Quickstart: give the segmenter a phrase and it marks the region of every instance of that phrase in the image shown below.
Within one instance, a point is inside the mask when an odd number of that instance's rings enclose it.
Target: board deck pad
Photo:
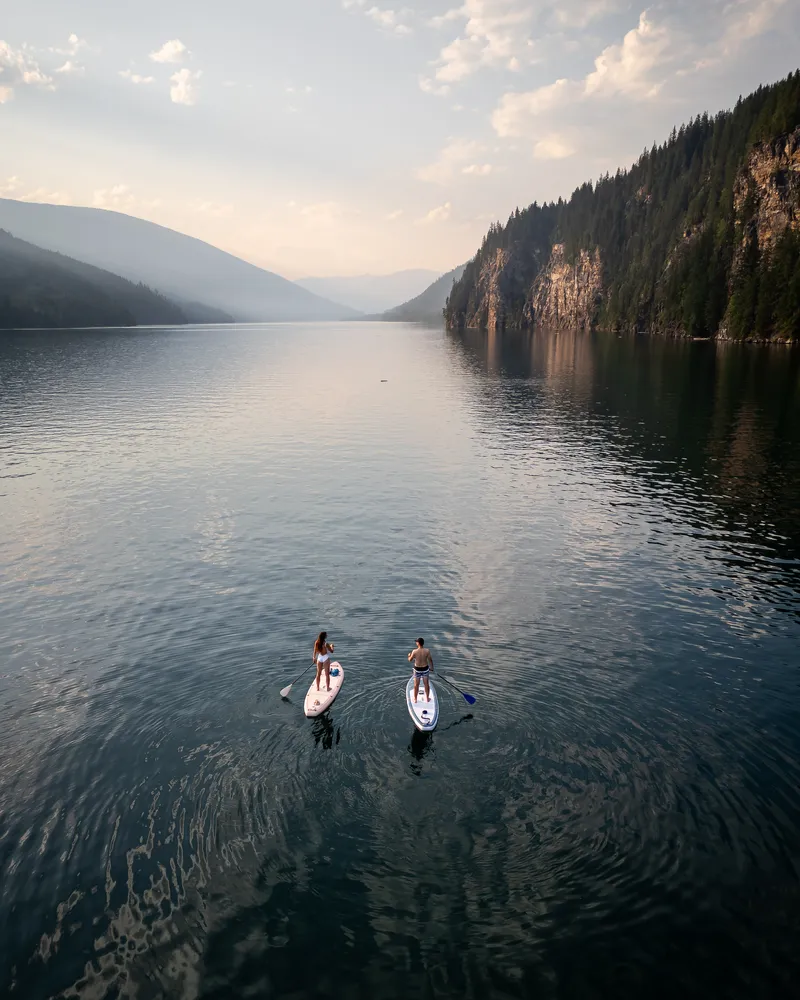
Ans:
[[[304,712],[307,717],[316,717],[325,712],[331,705],[341,689],[344,678],[344,671],[339,661],[333,661],[330,666],[330,678],[331,692],[326,691],[326,680],[324,668],[320,677],[320,691],[316,687],[316,676],[312,681],[304,701]]]
[[[406,697],[408,710],[416,727],[421,731],[431,731],[437,727],[439,711],[438,697],[433,682],[429,677],[430,695],[430,702],[428,702],[425,693],[424,680],[420,678],[420,684],[417,702],[415,704],[413,695],[414,689],[414,679],[413,674],[406,685]]]

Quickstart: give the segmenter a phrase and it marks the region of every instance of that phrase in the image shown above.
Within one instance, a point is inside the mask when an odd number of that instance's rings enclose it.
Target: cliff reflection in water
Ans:
[[[662,496],[664,506],[689,519],[700,538],[717,529],[747,548],[748,571],[758,583],[759,568],[774,568],[773,558],[784,560],[780,582],[800,591],[800,523],[800,351],[786,348],[578,332],[492,333],[465,331],[448,334],[453,348],[465,356],[470,366],[496,378],[481,382],[485,415],[522,431],[544,409],[563,418],[561,433],[582,433],[582,446],[607,458],[617,456],[628,474],[639,476]],[[680,485],[673,498],[669,484]]]

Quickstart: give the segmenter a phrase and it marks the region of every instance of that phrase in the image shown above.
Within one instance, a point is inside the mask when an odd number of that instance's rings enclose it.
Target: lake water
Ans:
[[[800,962],[800,354],[781,349],[580,335],[490,338],[399,324],[0,334],[0,997],[54,997],[521,998],[770,997],[795,996]],[[440,682],[441,719],[435,735],[416,735],[405,706],[406,656],[418,634],[431,646],[437,667],[478,698],[473,709]],[[311,722],[302,712],[314,636],[326,627],[348,678],[329,716]],[[278,692],[306,667],[288,702]]]

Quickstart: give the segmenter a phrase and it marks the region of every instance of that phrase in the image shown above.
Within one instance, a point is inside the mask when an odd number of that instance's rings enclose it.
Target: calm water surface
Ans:
[[[775,997],[795,995],[800,959],[800,355],[782,350],[583,336],[489,339],[414,327],[363,324],[0,335],[0,995],[23,998],[508,998]],[[474,708],[443,686],[440,728],[431,737],[415,734],[404,703],[406,652],[424,634],[439,666],[479,698]],[[286,703],[278,692],[308,664],[314,635],[327,627],[348,677],[330,715],[312,723],[301,712],[309,671]]]

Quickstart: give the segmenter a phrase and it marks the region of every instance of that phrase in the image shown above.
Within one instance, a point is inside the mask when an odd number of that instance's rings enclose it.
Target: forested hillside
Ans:
[[[776,85],[763,88],[712,118],[705,113],[673,132],[664,144],[645,151],[632,168],[579,187],[569,200],[516,210],[505,225],[493,226],[448,299],[445,314],[449,326],[525,328],[535,326],[612,328],[704,336],[800,338],[800,70]]]
[[[155,325],[160,324],[182,324],[187,322],[186,316],[175,304],[143,285],[136,285],[107,271],[73,260],[60,254],[44,250],[0,230],[0,328],[10,328]]]

